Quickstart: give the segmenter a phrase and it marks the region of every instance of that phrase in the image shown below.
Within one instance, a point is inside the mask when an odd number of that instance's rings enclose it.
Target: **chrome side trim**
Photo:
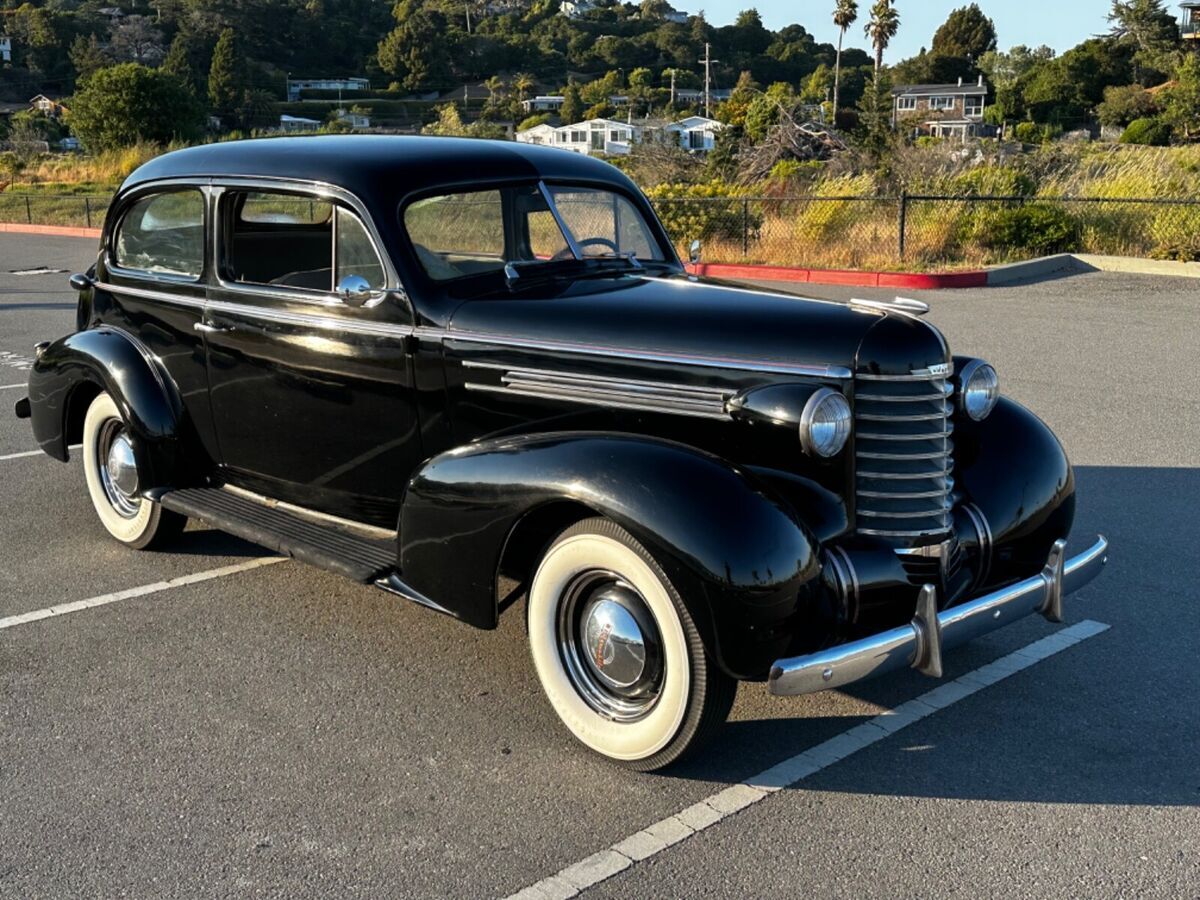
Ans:
[[[185,296],[165,291],[98,282],[95,287],[109,292],[128,295],[186,307],[281,324],[287,324],[382,337],[395,338],[406,338],[413,334],[414,326],[367,321],[350,318],[341,318],[315,313],[287,311],[225,301],[207,301],[202,298]]]
[[[838,366],[789,364],[728,357],[712,357],[568,342],[480,332],[447,330],[420,325],[414,332],[421,339],[494,345],[498,347],[539,350],[645,362],[698,366],[731,370],[787,374],[832,379],[849,379],[853,375],[848,368]]]
[[[769,691],[776,695],[798,695],[836,688],[910,666],[931,674],[941,674],[941,650],[972,640],[1031,613],[1040,613],[1053,621],[1056,615],[1061,621],[1061,598],[1085,586],[1098,575],[1107,562],[1108,541],[1099,535],[1093,545],[1082,553],[1064,562],[1063,553],[1064,542],[1057,542],[1049,555],[1045,568],[1035,576],[935,614],[930,608],[927,588],[922,591],[923,604],[910,625],[899,627],[873,636],[805,656],[779,660],[773,664],[768,677]]]
[[[731,418],[725,405],[735,392],[730,390],[708,388],[701,386],[633,380],[538,369],[509,367],[497,364],[467,361],[463,368],[502,371],[500,384],[466,382],[466,389],[471,390],[611,407],[725,420]]]
[[[583,253],[571,231],[567,226],[557,206],[544,181],[538,180],[538,188],[566,242],[576,260],[583,259]]]

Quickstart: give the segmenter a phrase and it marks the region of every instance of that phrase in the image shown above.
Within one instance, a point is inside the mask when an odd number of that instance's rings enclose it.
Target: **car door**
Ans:
[[[210,395],[224,478],[230,483],[301,506],[361,522],[396,528],[401,492],[421,456],[410,350],[412,319],[410,308],[364,212],[353,198],[305,191],[301,188],[227,186],[219,187],[216,202],[215,276],[211,281],[205,322]],[[346,299],[334,290],[338,283],[357,287]]]
[[[211,421],[203,335],[198,330],[206,297],[206,275],[209,268],[206,237],[207,201],[205,188],[183,184],[155,185],[124,198],[114,216],[99,263],[93,298],[93,312],[102,323],[119,328],[135,337],[164,368],[167,376],[178,391],[186,413],[185,426],[192,428],[199,443],[185,441],[187,448],[199,446],[214,460],[217,452]]]

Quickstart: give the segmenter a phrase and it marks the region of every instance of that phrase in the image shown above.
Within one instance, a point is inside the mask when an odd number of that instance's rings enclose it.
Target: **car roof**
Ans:
[[[390,200],[418,189],[436,188],[439,184],[460,185],[477,180],[537,178],[616,182],[630,189],[633,184],[618,170],[602,161],[571,151],[509,141],[423,136],[379,135],[331,135],[229,141],[193,147],[164,154],[139,167],[125,181],[122,191],[159,179],[205,179],[211,177],[237,176],[291,179],[332,184],[364,198],[385,194]]]

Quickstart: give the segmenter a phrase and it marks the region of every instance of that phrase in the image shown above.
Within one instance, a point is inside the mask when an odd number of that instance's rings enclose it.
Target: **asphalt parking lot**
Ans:
[[[1066,602],[1073,643],[1035,643],[1063,629],[1031,618],[949,655],[947,676],[976,689],[946,693],[907,727],[814,769],[795,786],[757,796],[732,786],[832,740],[939,687],[916,673],[809,698],[771,699],[762,685],[743,685],[722,741],[700,759],[662,775],[636,775],[587,755],[558,724],[531,671],[519,607],[485,633],[294,561],[257,565],[267,552],[194,523],[171,552],[134,554],[109,540],[91,510],[78,458],[64,466],[37,453],[27,424],[11,414],[36,340],[60,336],[72,327],[74,303],[63,274],[12,274],[17,269],[83,270],[94,252],[90,240],[0,235],[0,694],[0,896],[505,896],[535,884],[543,895],[566,894],[599,865],[623,869],[585,892],[594,897],[825,896],[1200,896],[1200,596],[1197,543],[1200,538],[1200,281],[1092,274],[1008,288],[921,293],[956,351],[985,357],[998,367],[1005,390],[1055,428],[1077,468],[1079,503],[1073,550],[1101,531],[1112,541],[1112,561],[1099,580]],[[1025,660],[1009,677],[984,687],[969,679],[994,660]],[[685,823],[671,847],[629,837],[665,822]],[[881,295],[813,286],[818,296]],[[12,618],[43,609],[60,613],[24,622]]]

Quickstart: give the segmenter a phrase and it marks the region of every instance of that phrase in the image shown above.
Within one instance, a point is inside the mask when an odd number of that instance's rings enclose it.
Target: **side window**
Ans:
[[[501,193],[497,189],[449,194],[422,199],[411,204],[404,210],[404,224],[419,259],[429,276],[436,280],[445,280],[498,268],[503,265],[505,249],[505,225]]]
[[[382,290],[386,285],[385,270],[365,226],[354,213],[324,198],[295,194],[259,192],[227,192],[223,198],[222,215],[225,223],[223,275],[226,280],[242,284],[277,286],[328,293],[347,275],[358,275],[366,279],[374,290]]]
[[[137,200],[122,217],[114,241],[114,261],[119,267],[149,273],[188,276],[197,278],[202,274],[204,255],[204,196],[197,190],[183,190],[150,195]]]
[[[356,275],[366,279],[372,290],[382,290],[386,284],[384,269],[373,244],[364,225],[356,215],[345,208],[336,207],[335,286],[348,276]]]

